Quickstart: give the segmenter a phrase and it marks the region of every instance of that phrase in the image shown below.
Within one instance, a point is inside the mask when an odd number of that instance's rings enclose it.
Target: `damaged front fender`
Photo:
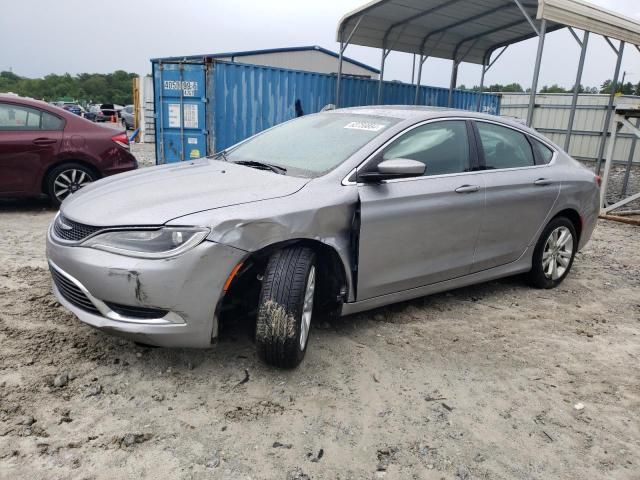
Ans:
[[[353,231],[354,219],[358,202],[357,189],[353,186],[336,185],[329,189],[325,183],[311,181],[302,191],[287,197],[266,200],[201,212],[173,220],[169,224],[208,226],[211,230],[208,240],[249,252],[256,252],[275,244],[295,240],[313,240],[331,247],[338,255],[343,265],[348,289],[348,301],[352,301],[355,297],[353,286],[353,273],[355,266],[352,250]]]

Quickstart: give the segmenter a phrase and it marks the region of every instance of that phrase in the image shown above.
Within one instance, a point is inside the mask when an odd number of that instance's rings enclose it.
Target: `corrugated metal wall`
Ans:
[[[318,112],[327,105],[335,102],[336,76],[332,75],[234,63],[216,62],[213,69],[213,97],[215,150],[219,151],[265,129],[295,117],[295,101],[299,100],[305,114]],[[342,78],[341,106],[377,105],[378,81],[358,78]],[[384,82],[383,104],[414,104],[415,87],[401,82]],[[419,100],[419,105],[447,106],[449,89],[421,86]],[[455,108],[475,110],[478,92],[455,91],[453,99]],[[481,110],[495,115],[500,112],[500,99],[498,95],[482,94]]]
[[[198,122],[197,129],[206,138],[206,154],[211,154],[228,147],[254,134],[295,117],[295,103],[299,100],[304,114],[316,113],[335,101],[337,77],[333,75],[271,67],[216,61],[205,64],[199,62],[153,62],[156,157],[159,164],[191,158],[192,150],[181,156],[185,146],[197,143],[201,156],[205,153],[200,147],[199,133],[192,129],[189,138],[184,137],[188,126],[182,120],[183,103],[192,108],[195,102],[204,113],[206,121]],[[378,80],[347,77],[342,80],[341,106],[377,105]],[[401,82],[384,82],[383,104],[414,104],[415,87]],[[448,103],[448,89],[420,86],[419,105],[444,106]],[[479,93],[455,90],[453,98],[453,108],[475,110]],[[500,96],[493,94],[482,94],[480,110],[497,115],[500,111]],[[181,92],[180,86],[194,68],[205,74],[207,79],[191,82],[198,85],[197,95],[188,89]]]
[[[609,130],[604,125],[609,95],[580,95],[577,108],[569,153],[577,159],[596,161],[603,130]],[[536,99],[536,106],[533,125],[538,131],[560,146],[564,148],[572,98],[572,94],[537,94]],[[509,94],[502,94],[501,105],[501,115],[511,116],[526,119],[528,106],[529,94]],[[614,161],[628,161],[634,136],[627,133],[621,133],[618,138],[614,155]],[[640,144],[634,153],[634,162],[640,162]],[[624,97],[636,99],[640,105],[640,97]]]

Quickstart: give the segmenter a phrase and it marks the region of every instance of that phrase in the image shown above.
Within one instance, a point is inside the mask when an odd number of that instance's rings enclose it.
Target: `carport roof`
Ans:
[[[547,20],[546,32],[554,31],[569,26],[590,31],[640,46],[640,23],[621,15],[580,0],[375,0],[345,15],[338,24],[338,41],[345,41],[349,38],[349,44],[367,46],[480,64],[497,48],[538,36],[529,19]]]

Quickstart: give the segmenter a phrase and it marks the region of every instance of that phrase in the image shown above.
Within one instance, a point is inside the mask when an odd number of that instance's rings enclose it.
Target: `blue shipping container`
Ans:
[[[327,105],[335,103],[336,75],[218,61],[211,61],[206,63],[180,62],[164,63],[159,59],[153,63],[156,124],[156,157],[159,164],[192,159],[219,151],[263,130],[295,117],[297,101],[305,114],[318,112]],[[349,77],[342,77],[340,106],[377,105],[378,80]],[[415,86],[399,82],[384,82],[383,104],[415,104]],[[444,88],[420,86],[418,105],[447,107],[449,90]],[[457,90],[453,94],[453,108],[475,110],[479,93]],[[500,101],[499,95],[484,93],[481,98],[481,111],[499,115]]]

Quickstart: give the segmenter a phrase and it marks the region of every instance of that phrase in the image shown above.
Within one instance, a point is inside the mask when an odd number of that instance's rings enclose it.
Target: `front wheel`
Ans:
[[[289,247],[281,250],[273,254],[268,263],[263,278],[263,283],[260,295],[256,328],[256,343],[258,355],[268,364],[282,368],[294,368],[303,360],[307,347],[312,318],[317,281],[316,258],[314,251],[305,247]]]
[[[528,275],[529,282],[533,287],[548,289],[553,288],[560,284],[568,274],[572,266],[578,245],[578,240],[575,228],[572,222],[564,217],[557,217],[551,221],[543,231],[534,251],[533,257],[532,268]]]

